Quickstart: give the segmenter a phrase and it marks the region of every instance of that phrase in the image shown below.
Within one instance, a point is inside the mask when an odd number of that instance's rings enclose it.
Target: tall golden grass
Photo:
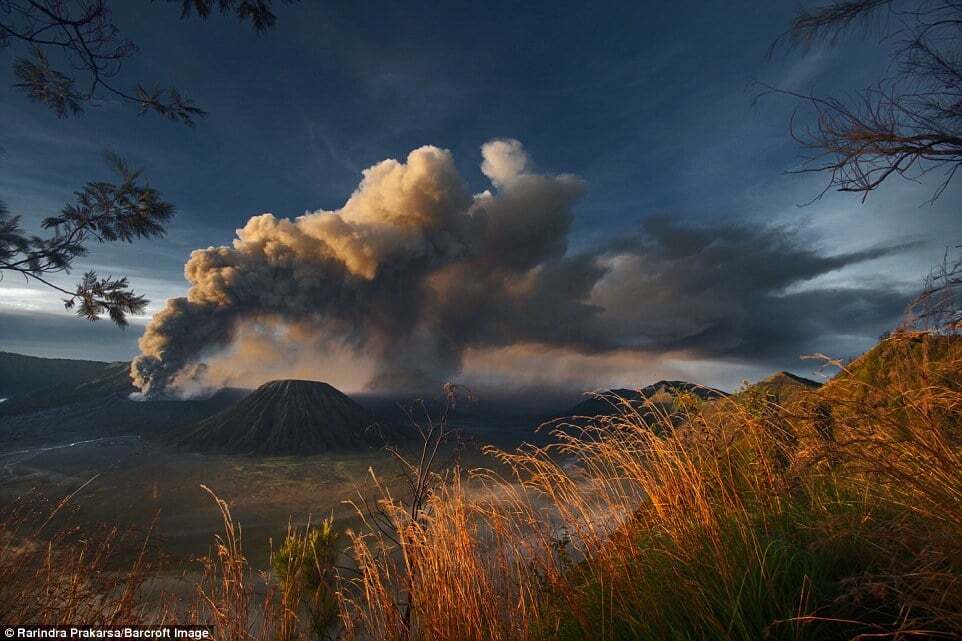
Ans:
[[[587,422],[556,426],[554,445],[491,453],[513,472],[505,477],[488,470],[448,471],[420,516],[413,519],[403,503],[386,497],[380,506],[391,522],[391,537],[374,526],[351,537],[360,575],[342,589],[345,636],[351,639],[618,639],[897,638],[962,635],[962,438],[962,370],[955,338],[902,334],[888,340],[875,355],[886,374],[880,379],[845,370],[823,390],[783,403],[746,394],[710,404],[682,398],[671,408],[653,404]]]
[[[55,551],[7,534],[0,555],[0,618],[10,621],[178,621],[211,623],[217,639],[305,639],[327,636],[350,640],[733,639],[893,639],[962,637],[962,357],[956,338],[904,333],[896,335],[819,390],[779,400],[749,391],[710,404],[689,396],[640,408],[626,405],[622,414],[553,425],[555,438],[550,446],[490,451],[491,469],[413,467],[418,505],[387,492],[357,506],[364,526],[346,533],[345,565],[335,576],[339,623],[320,634],[302,605],[312,602],[303,581],[251,569],[244,557],[241,534],[226,504],[218,500],[225,523],[189,602],[170,605],[145,604],[142,595],[151,569],[140,559],[131,573],[114,573],[104,586],[84,546]],[[56,573],[44,559],[66,556]],[[310,545],[292,546],[312,562]],[[309,540],[304,530],[291,535]]]

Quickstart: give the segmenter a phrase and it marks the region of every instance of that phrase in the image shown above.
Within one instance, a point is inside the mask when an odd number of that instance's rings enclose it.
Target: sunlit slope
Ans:
[[[566,416],[579,417],[610,416],[632,411],[644,411],[654,406],[670,406],[678,396],[684,394],[691,395],[701,400],[714,400],[728,396],[723,391],[684,381],[667,381],[663,380],[639,389],[614,389],[596,393],[567,411]]]

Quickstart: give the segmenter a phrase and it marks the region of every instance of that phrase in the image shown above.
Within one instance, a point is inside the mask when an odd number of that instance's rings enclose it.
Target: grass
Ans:
[[[867,380],[857,366],[820,392],[800,396],[789,407],[742,397],[707,405],[681,402],[674,410],[684,421],[657,407],[659,425],[634,412],[560,430],[553,446],[492,453],[515,471],[510,479],[483,470],[452,474],[433,497],[425,518],[412,521],[394,500],[386,503],[397,541],[370,532],[353,540],[363,578],[355,584],[363,599],[345,598],[349,637],[397,639],[806,639],[959,636],[962,630],[960,591],[962,524],[959,412],[962,407],[956,339],[901,335],[888,340],[870,359],[889,363],[883,381]],[[400,614],[397,576],[412,586],[399,594],[411,612],[405,621]]]
[[[494,462],[486,469],[420,470],[416,485],[427,488],[417,506],[387,491],[356,504],[360,526],[342,534],[343,554],[307,554],[319,537],[306,529],[291,532],[283,547],[286,568],[294,550],[322,581],[291,580],[299,572],[252,571],[244,556],[241,533],[225,503],[219,502],[226,528],[206,558],[192,598],[169,604],[160,597],[143,598],[152,572],[145,553],[130,573],[114,573],[103,583],[90,548],[63,540],[42,549],[6,524],[0,556],[0,618],[10,621],[63,621],[82,615],[107,621],[180,620],[212,623],[218,639],[298,639],[321,638],[454,641],[671,639],[883,639],[962,638],[962,352],[958,338],[899,333],[844,370],[829,384],[780,404],[751,393],[707,403],[690,398],[575,425],[558,425],[550,446],[488,451]],[[340,620],[324,633],[304,606],[332,593]]]

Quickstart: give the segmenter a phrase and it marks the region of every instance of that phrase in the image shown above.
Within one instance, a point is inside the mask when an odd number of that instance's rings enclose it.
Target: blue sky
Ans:
[[[228,243],[250,216],[269,211],[282,218],[341,206],[358,184],[361,169],[428,144],[450,150],[460,172],[476,193],[490,186],[479,170],[481,144],[495,138],[519,139],[540,171],[580,175],[588,189],[575,207],[568,252],[592,251],[634,234],[653,216],[709,227],[783,225],[823,255],[911,243],[909,247],[794,283],[793,290],[855,287],[886,288],[908,294],[948,245],[958,244],[960,192],[956,184],[934,205],[924,205],[932,186],[893,182],[861,204],[856,197],[832,193],[809,207],[797,207],[821,191],[824,177],[785,174],[800,165],[800,153],[787,133],[793,102],[779,97],[755,102],[757,80],[788,89],[850,94],[885,71],[885,59],[873,38],[851,37],[842,44],[766,57],[771,41],[785,29],[800,3],[712,2],[570,4],[566,3],[310,3],[279,7],[277,28],[261,36],[226,16],[180,21],[176,7],[163,3],[115,2],[116,24],[142,48],[117,77],[120,84],[176,85],[211,114],[192,129],[107,101],[90,106],[82,117],[59,120],[12,90],[12,50],[2,51],[0,196],[30,223],[56,210],[87,180],[107,176],[100,156],[106,147],[145,167],[151,183],[179,208],[165,241],[98,248],[81,264],[127,276],[152,299],[151,314],[169,297],[184,295],[183,264],[192,249]],[[123,333],[103,322],[91,327],[70,318],[51,293],[9,277],[0,284],[0,348],[42,355],[119,359],[132,358],[145,318]],[[812,366],[787,357],[725,352],[636,366],[601,367],[584,385],[617,383],[619,377],[682,373],[724,386],[779,366],[808,372]],[[876,329],[894,323],[889,306],[875,321],[825,338],[825,348],[847,356],[867,347]],[[497,366],[480,377],[497,376]]]

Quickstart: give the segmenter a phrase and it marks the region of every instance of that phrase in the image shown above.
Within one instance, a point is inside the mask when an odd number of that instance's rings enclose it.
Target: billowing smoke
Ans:
[[[492,189],[473,195],[447,151],[429,146],[411,152],[404,163],[388,159],[365,171],[359,187],[340,210],[312,212],[292,221],[265,214],[250,218],[231,245],[194,251],[184,269],[191,286],[186,298],[171,299],[147,328],[132,368],[134,380],[147,398],[187,394],[207,378],[223,380],[233,361],[270,358],[277,336],[283,345],[273,360],[298,362],[295,371],[310,370],[312,358],[343,362],[346,353],[369,366],[370,388],[421,391],[460,372],[466,354],[483,363],[483,355],[510,347],[536,346],[572,354],[671,354],[677,358],[779,361],[815,349],[832,349],[831,337],[876,336],[900,311],[906,294],[886,285],[820,288],[810,283],[819,276],[896,251],[889,247],[824,257],[799,230],[724,222],[695,227],[664,218],[647,218],[639,233],[602,247],[576,253],[567,251],[574,206],[585,186],[577,176],[537,174],[519,141],[498,139],[482,146],[482,170]]]
[[[131,366],[135,383],[148,398],[166,395],[173,383],[194,377],[204,358],[228,347],[245,324],[276,321],[311,329],[319,336],[343,341],[361,353],[372,355],[377,364],[374,387],[413,387],[443,379],[460,368],[461,353],[470,337],[458,329],[462,309],[449,305],[467,289],[489,288],[492,299],[524,295],[546,277],[532,270],[565,254],[573,204],[583,191],[582,181],[571,175],[535,175],[519,142],[501,139],[484,145],[482,170],[491,180],[494,190],[472,195],[447,151],[429,146],[412,151],[404,163],[388,159],[366,170],[359,187],[340,210],[309,213],[292,221],[265,214],[251,218],[231,245],[193,251],[184,271],[191,285],[186,298],[171,299],[149,325],[139,344],[142,353]]]

